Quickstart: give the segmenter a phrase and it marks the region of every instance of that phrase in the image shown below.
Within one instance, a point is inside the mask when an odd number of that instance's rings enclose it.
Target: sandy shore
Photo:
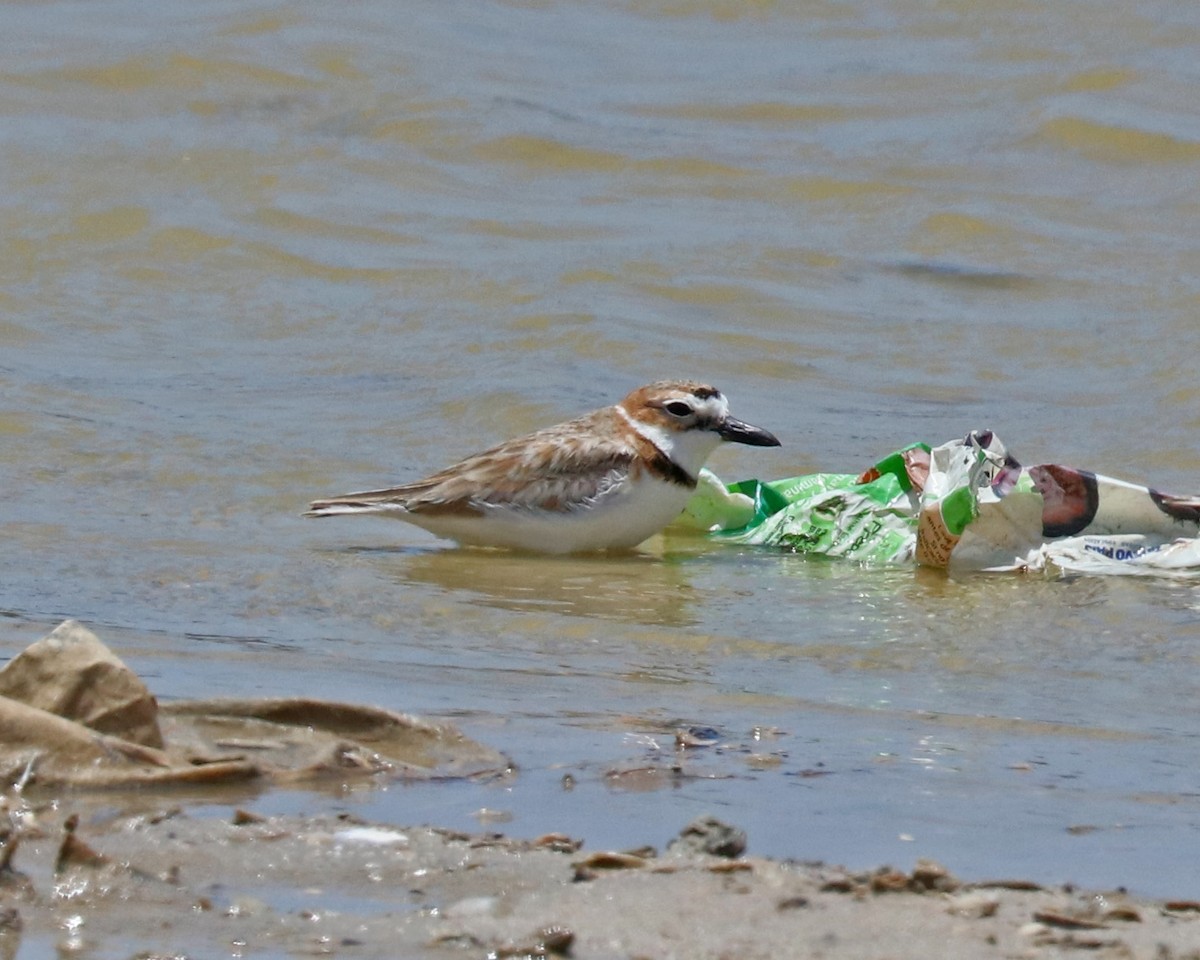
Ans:
[[[1200,902],[1150,902],[1115,893],[1040,888],[1014,879],[957,880],[936,864],[922,863],[908,873],[888,869],[856,874],[834,866],[742,857],[740,831],[715,822],[697,825],[663,851],[593,852],[577,840],[557,834],[528,839],[322,818],[262,818],[248,813],[220,820],[166,805],[135,816],[92,812],[71,832],[70,801],[11,810],[16,827],[7,837],[0,925],[0,958],[45,956],[116,957],[401,957],[752,958],[809,957],[908,960],[1076,956],[1167,960],[1200,959]]]
[[[211,806],[178,804],[184,796],[231,804],[248,776],[259,789],[372,777],[493,776],[509,768],[509,760],[448,728],[381,711],[309,700],[179,702],[162,711],[149,691],[90,631],[69,621],[15,658],[0,673],[14,699],[2,697],[9,791],[0,801],[0,960],[49,957],[112,958],[476,957],[677,958],[814,958],[908,960],[1085,956],[1126,960],[1200,960],[1200,902],[1149,902],[1114,893],[1042,888],[1015,878],[955,878],[936,863],[920,862],[907,873],[885,867],[859,874],[831,865],[746,857],[747,838],[737,827],[706,817],[687,825],[661,850],[591,851],[581,839],[554,833],[522,838],[360,822],[343,816],[266,817],[243,811],[217,818]],[[98,708],[104,728],[86,725],[64,706]]]

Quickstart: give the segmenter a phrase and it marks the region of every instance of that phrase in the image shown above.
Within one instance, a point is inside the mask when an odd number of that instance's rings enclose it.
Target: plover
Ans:
[[[419,481],[387,489],[355,493],[313,501],[306,517],[369,514],[396,518],[462,544],[547,553],[568,553],[632,548],[659,531],[679,515],[696,487],[698,473],[709,455],[723,440],[757,446],[779,446],[775,435],[730,416],[726,398],[714,387],[690,381],[661,381],[636,389],[615,405],[495,446]]]

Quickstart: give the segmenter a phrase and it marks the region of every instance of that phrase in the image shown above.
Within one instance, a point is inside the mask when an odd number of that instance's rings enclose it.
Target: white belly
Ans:
[[[480,517],[431,517],[404,513],[394,515],[439,536],[470,545],[493,546],[542,553],[569,553],[633,547],[661,530],[681,513],[693,493],[688,487],[648,478],[616,488],[591,506],[567,512],[534,511],[495,507]]]

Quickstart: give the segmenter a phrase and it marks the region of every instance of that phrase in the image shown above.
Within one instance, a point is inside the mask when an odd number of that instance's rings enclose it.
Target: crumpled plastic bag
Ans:
[[[73,621],[68,621],[20,653],[0,671],[0,696],[78,723],[92,730],[151,748],[163,748],[163,738],[157,723],[157,701],[139,678],[89,631]]]
[[[6,785],[91,788],[138,787],[195,784],[218,785],[260,780],[267,784],[315,782],[336,778],[343,782],[376,775],[415,779],[500,775],[511,766],[503,755],[465,737],[456,728],[381,709],[305,698],[182,701],[161,706],[138,678],[93,633],[75,621],[68,621],[12,659],[0,672],[0,780]]]
[[[892,453],[862,474],[817,474],[775,481],[748,480],[726,486],[710,474],[704,477],[685,513],[684,522],[727,541],[785,547],[799,552],[841,557],[869,564],[918,563],[926,566],[982,570],[1040,570],[1200,577],[1200,497],[1175,496],[1113,478],[1056,464],[1022,467],[991,431],[979,431],[933,448],[919,442]]]

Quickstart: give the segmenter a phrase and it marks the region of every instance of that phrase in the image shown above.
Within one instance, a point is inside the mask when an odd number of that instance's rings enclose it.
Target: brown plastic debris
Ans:
[[[304,698],[186,701],[161,708],[139,680],[92,633],[73,621],[69,621],[13,659],[0,673],[0,779],[9,784],[87,788],[231,784],[265,777],[275,783],[299,783],[333,777],[343,780],[380,774],[406,778],[458,777],[503,774],[511,766],[504,756],[468,739],[453,728],[381,709]]]
[[[93,730],[152,748],[162,748],[163,739],[156,721],[157,702],[142,681],[89,630],[74,620],[69,620],[15,657],[0,672],[0,695],[81,724]]]
[[[14,782],[33,763],[35,778],[57,780],[64,771],[79,770],[83,776],[89,767],[118,767],[135,764],[151,767],[168,767],[170,762],[161,750],[99,733],[79,723],[17,700],[0,697],[0,763],[9,782]]]
[[[417,779],[433,774],[467,776],[479,773],[503,773],[509,765],[502,756],[466,738],[455,729],[382,709],[306,698],[279,698],[255,700],[225,699],[174,702],[163,706],[163,724],[174,747],[191,749],[193,761],[214,756],[226,758],[249,755],[274,768],[288,770],[302,777],[337,771],[390,771]]]

